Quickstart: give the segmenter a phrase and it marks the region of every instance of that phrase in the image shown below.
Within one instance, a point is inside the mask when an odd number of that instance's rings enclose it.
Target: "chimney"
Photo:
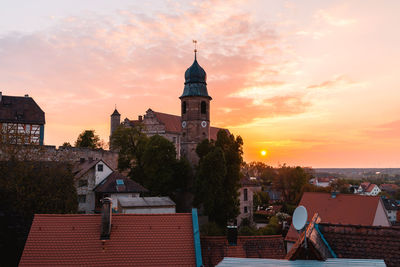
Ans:
[[[332,199],[336,198],[337,194],[337,192],[333,191],[331,193],[331,197]]]
[[[27,98],[30,96],[27,94],[25,94],[24,97]]]
[[[139,115],[138,118],[139,122],[142,122],[143,118],[142,115]]]
[[[112,207],[112,199],[107,197],[101,200],[102,204],[101,213],[101,231],[100,240],[108,240],[110,239],[111,227]]]
[[[237,226],[227,226],[227,236],[228,244],[232,246],[236,246],[237,244],[237,234],[238,236]]]

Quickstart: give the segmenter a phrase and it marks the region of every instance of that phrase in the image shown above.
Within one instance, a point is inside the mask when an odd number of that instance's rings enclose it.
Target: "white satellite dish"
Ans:
[[[293,216],[293,225],[295,229],[299,231],[303,229],[307,221],[307,211],[305,207],[303,206],[298,206],[295,210]]]

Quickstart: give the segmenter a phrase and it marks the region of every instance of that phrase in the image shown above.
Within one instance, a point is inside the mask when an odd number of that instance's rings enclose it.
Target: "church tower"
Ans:
[[[112,149],[111,146],[111,138],[113,133],[120,125],[120,114],[117,110],[116,107],[114,111],[111,115],[111,121],[110,138],[110,149]]]
[[[185,75],[184,91],[180,97],[181,103],[181,127],[182,131],[181,150],[181,155],[185,156],[194,167],[198,162],[198,157],[195,150],[197,145],[198,144],[205,139],[209,139],[210,135],[210,101],[213,99],[208,95],[206,79],[206,73],[202,67],[197,63],[197,50],[195,50],[195,56],[193,64],[186,70]]]

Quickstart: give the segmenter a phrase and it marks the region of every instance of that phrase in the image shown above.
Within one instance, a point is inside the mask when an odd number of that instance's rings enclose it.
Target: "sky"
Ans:
[[[234,135],[240,135],[244,141],[244,161],[259,161],[275,166],[283,164],[316,167],[400,167],[400,35],[398,31],[400,24],[400,0],[377,1],[362,0],[346,1],[313,1],[241,0],[180,1],[68,0],[0,1],[0,91],[5,95],[22,96],[29,93],[46,113],[45,144],[58,146],[65,142],[74,143],[79,133],[86,129],[93,129],[107,143],[110,130],[110,116],[116,105],[123,118],[135,119],[149,108],[161,112],[180,115],[180,96],[183,91],[185,70],[193,63],[193,40],[198,40],[198,61],[207,73],[208,92],[212,96],[211,109],[211,122],[213,126],[228,128]],[[262,150],[268,151],[265,156],[260,155]]]

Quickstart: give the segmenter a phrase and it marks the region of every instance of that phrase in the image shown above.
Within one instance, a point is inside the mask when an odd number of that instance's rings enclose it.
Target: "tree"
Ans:
[[[252,177],[256,177],[261,179],[263,185],[270,185],[277,174],[276,171],[273,167],[261,162],[251,162],[247,165],[246,162],[242,168],[242,172],[246,175]]]
[[[258,192],[254,193],[253,198],[253,206],[255,212],[260,205],[260,207],[264,207],[268,206],[270,200],[268,192],[266,192],[260,191],[262,192]]]
[[[187,160],[183,159],[176,160],[176,150],[174,144],[162,136],[156,135],[149,138],[143,132],[143,128],[140,124],[138,127],[131,128],[121,126],[114,131],[111,141],[112,147],[119,152],[118,167],[119,171],[128,171],[128,176],[135,181],[143,185],[149,190],[151,195],[166,195],[172,198],[177,205],[177,211],[186,212],[190,211],[192,198],[188,194],[191,189],[193,177],[191,166]]]
[[[39,213],[76,213],[78,204],[72,168],[69,164],[61,162],[54,162],[22,161],[12,157],[7,161],[0,161],[0,214],[2,214],[0,221],[0,245],[3,249],[3,253],[7,256],[2,263],[6,266],[16,266],[22,253],[24,246],[32,221],[34,214]]]
[[[60,146],[65,148],[68,147],[72,147],[72,146],[69,142],[65,142]]]
[[[129,172],[128,176],[132,179],[141,184],[145,183],[144,182],[145,176],[143,158],[144,151],[146,146],[148,142],[148,138],[142,131],[142,126],[133,127],[129,127],[119,126],[113,133],[111,141],[112,147],[117,150],[119,155],[118,160],[118,168],[120,171],[124,171],[128,170]]]
[[[204,213],[209,216],[210,220],[225,228],[227,222],[236,218],[239,212],[239,203],[238,194],[240,175],[240,167],[242,163],[242,148],[243,142],[240,136],[235,138],[232,134],[228,134],[226,131],[220,130],[217,135],[217,141],[211,141],[205,140],[197,146],[196,151],[199,157],[199,164],[196,177],[195,200],[195,205],[204,207]]]
[[[75,147],[90,148],[94,149],[101,148],[102,146],[102,144],[100,140],[98,135],[96,135],[94,130],[85,130],[79,135],[75,143]]]
[[[311,174],[304,169],[298,166],[296,167],[291,167],[284,165],[278,169],[277,173],[278,173],[273,182],[273,185],[276,190],[280,191],[283,197],[285,202],[293,205],[297,205],[302,195],[303,190],[303,186],[307,184],[311,177]]]
[[[146,178],[143,184],[146,188],[151,189],[151,193],[155,195],[171,195],[176,187],[174,179],[175,179],[175,164],[177,164],[175,146],[169,141],[163,137],[155,134],[154,136],[150,137],[145,147],[142,158],[143,168]]]

